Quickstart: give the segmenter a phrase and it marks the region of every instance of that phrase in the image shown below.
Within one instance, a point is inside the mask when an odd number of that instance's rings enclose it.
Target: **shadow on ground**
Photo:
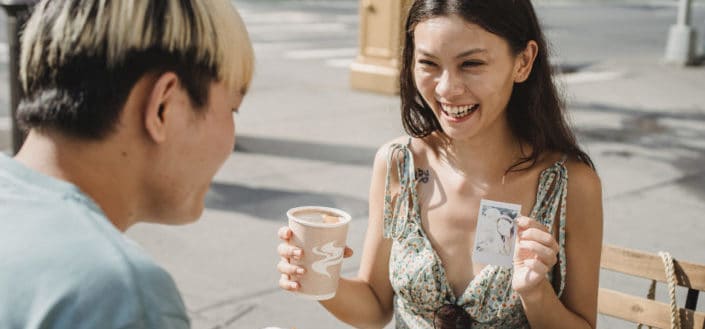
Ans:
[[[705,112],[698,112],[679,110],[650,111],[646,110],[612,106],[604,104],[571,104],[570,109],[576,111],[601,112],[618,114],[622,116],[620,128],[587,127],[577,127],[576,132],[583,142],[610,142],[621,143],[653,149],[667,149],[671,150],[675,148],[705,154],[705,148],[692,143],[692,141],[705,140]],[[684,125],[662,122],[665,119],[678,120],[688,124]],[[703,122],[697,126],[704,128],[696,129],[692,123]]]
[[[622,118],[620,128],[588,127],[577,127],[576,134],[582,143],[599,142],[616,143],[644,148],[656,152],[662,151],[677,154],[681,151],[685,151],[692,156],[655,157],[642,154],[638,155],[626,148],[622,151],[609,151],[609,156],[632,157],[636,156],[647,157],[652,161],[667,162],[684,172],[685,177],[667,184],[674,184],[687,188],[705,202],[705,126],[705,110],[701,109],[682,110],[663,110],[659,111],[620,107],[597,103],[579,103],[569,105],[570,110],[620,114]]]
[[[334,207],[347,211],[355,219],[367,217],[367,201],[347,196],[327,193],[315,193],[300,191],[289,191],[265,188],[252,188],[240,185],[231,184],[213,183],[206,197],[206,208],[243,213],[258,218],[269,220],[283,220],[288,209],[298,206],[307,205],[314,205]]]
[[[334,145],[297,141],[292,141],[280,139],[258,137],[238,136],[235,150],[239,152],[270,155],[342,164],[371,167],[376,153],[376,149],[355,146],[343,145]]]

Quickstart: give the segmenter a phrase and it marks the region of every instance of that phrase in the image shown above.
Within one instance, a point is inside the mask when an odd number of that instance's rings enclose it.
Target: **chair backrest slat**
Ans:
[[[600,288],[598,296],[598,313],[619,318],[629,321],[659,328],[670,329],[670,308],[669,304],[604,288]],[[602,251],[601,268],[634,276],[662,282],[667,282],[664,266],[661,257],[655,254],[609,245],[604,245]],[[705,291],[705,265],[686,262],[676,260],[674,265],[677,284],[690,289],[700,291]],[[679,309],[682,329],[705,329],[705,313],[682,308],[683,303],[679,303]]]
[[[659,328],[670,329],[670,306],[665,303],[646,299],[603,288],[600,287],[598,297],[598,312],[607,315],[615,317],[636,323],[641,323],[648,326]],[[692,311],[693,310],[680,309],[681,325],[683,329],[695,328],[700,329],[705,328],[705,313]]]
[[[659,256],[649,253],[608,245],[603,245],[601,267],[605,269],[645,278],[662,282],[666,282],[666,277],[663,262]],[[705,265],[696,264],[677,260],[675,269],[678,285],[702,291],[705,291]]]

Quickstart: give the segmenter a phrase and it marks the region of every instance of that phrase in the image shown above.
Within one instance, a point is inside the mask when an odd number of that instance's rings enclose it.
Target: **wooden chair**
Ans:
[[[684,309],[676,306],[653,300],[653,291],[651,298],[639,297],[600,287],[598,297],[598,312],[606,315],[649,326],[669,329],[674,327],[671,323],[677,319],[671,317],[675,310],[679,313],[680,329],[705,329],[705,313],[695,311],[700,290],[705,292],[705,265],[673,260],[672,264],[674,277],[673,288],[676,285],[688,288],[688,292]],[[659,255],[604,244],[602,252],[601,268],[630,275],[657,281],[668,283],[667,272],[664,264],[669,263]]]

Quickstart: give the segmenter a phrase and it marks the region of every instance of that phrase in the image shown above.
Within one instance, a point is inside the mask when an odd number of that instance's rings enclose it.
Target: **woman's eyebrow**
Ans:
[[[434,55],[429,51],[421,48],[417,48],[417,52],[424,56],[434,58],[438,58]]]
[[[478,53],[486,53],[487,51],[487,49],[481,48],[475,48],[468,50],[461,53],[456,56],[456,58],[460,58],[464,57]]]
[[[488,49],[480,48],[474,48],[462,52],[456,56],[456,59],[462,58],[468,56],[479,53],[486,53]],[[417,48],[417,52],[424,56],[433,58],[437,58],[437,57],[427,50],[421,48]]]

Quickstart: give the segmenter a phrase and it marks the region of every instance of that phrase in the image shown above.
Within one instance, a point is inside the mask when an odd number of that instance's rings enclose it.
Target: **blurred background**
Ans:
[[[199,222],[187,226],[173,227],[139,224],[127,232],[173,275],[181,290],[195,329],[280,327],[301,329],[346,328],[316,303],[298,298],[277,288],[276,230],[286,223],[285,210],[298,205],[321,205],[342,208],[353,215],[348,243],[357,253],[343,264],[344,275],[355,276],[367,222],[367,197],[372,161],[378,146],[404,133],[400,121],[398,96],[352,89],[350,85],[350,67],[359,52],[360,2],[351,0],[235,0],[253,40],[257,58],[255,81],[236,118],[238,146],[217,175],[206,200],[207,208]],[[705,65],[682,66],[664,63],[670,27],[677,23],[678,1],[645,0],[533,1],[552,47],[551,61],[560,72],[555,76],[567,101],[568,111],[580,141],[594,160],[604,188],[605,242],[652,252],[670,251],[676,259],[705,263]],[[5,14],[0,17],[0,150],[10,153],[10,131],[8,52]],[[645,296],[649,283],[603,271],[600,285]],[[696,62],[705,49],[705,1],[693,1],[691,27],[697,31]],[[634,328],[630,324],[600,315],[598,328]],[[665,300],[665,289],[657,289],[657,299]],[[685,294],[678,291],[681,304]],[[698,309],[705,310],[702,300]]]

